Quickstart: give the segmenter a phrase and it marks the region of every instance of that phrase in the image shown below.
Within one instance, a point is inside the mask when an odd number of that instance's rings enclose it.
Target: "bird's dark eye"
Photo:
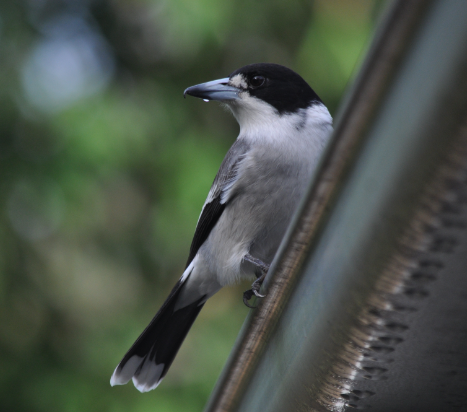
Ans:
[[[250,86],[253,88],[257,88],[261,86],[265,83],[265,77],[261,76],[254,76],[254,77],[250,79]]]

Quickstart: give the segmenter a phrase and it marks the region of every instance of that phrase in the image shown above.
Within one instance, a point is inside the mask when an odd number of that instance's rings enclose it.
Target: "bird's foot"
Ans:
[[[266,275],[264,274],[267,273],[269,269],[269,265],[258,259],[254,257],[249,254],[245,254],[242,260],[252,263],[255,267],[261,271],[262,275]],[[257,275],[257,277],[263,277],[261,276]]]
[[[248,254],[244,256],[244,260],[254,264],[259,270],[258,272],[262,274],[258,276],[258,277],[253,283],[251,289],[246,291],[243,296],[243,301],[246,306],[250,308],[255,308],[247,303],[254,295],[259,298],[263,298],[267,295],[261,295],[260,290],[261,286],[267,274],[270,266],[266,264],[260,260]]]
[[[253,282],[252,287],[252,289],[251,289],[255,296],[256,296],[259,298],[263,298],[267,295],[264,295],[260,294],[260,289],[264,280],[265,276],[267,272],[266,271],[263,275]]]
[[[255,308],[255,306],[252,306],[248,303],[250,299],[254,296],[258,297],[259,298],[263,298],[267,295],[263,295],[259,292],[264,279],[267,272],[255,281],[253,282],[252,287],[251,289],[244,292],[243,297],[243,301],[246,306],[250,308]]]
[[[245,291],[243,295],[243,301],[245,305],[249,308],[255,308],[255,306],[251,306],[249,303],[249,300],[253,297],[254,293],[251,289],[246,291]]]

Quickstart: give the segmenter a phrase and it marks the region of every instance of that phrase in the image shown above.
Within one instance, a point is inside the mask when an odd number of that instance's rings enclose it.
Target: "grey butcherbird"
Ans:
[[[131,378],[139,391],[145,392],[156,388],[167,372],[186,335],[207,299],[223,287],[245,278],[257,277],[250,290],[244,293],[245,304],[254,294],[261,297],[259,289],[300,200],[304,193],[332,130],[332,118],[319,97],[303,79],[293,71],[280,65],[263,63],[249,65],[236,70],[229,77],[186,88],[184,94],[204,99],[221,101],[230,109],[240,125],[239,136],[228,152],[220,167],[201,212],[191,246],[185,271],[158,312],[118,365],[111,378],[111,385],[126,384]]]

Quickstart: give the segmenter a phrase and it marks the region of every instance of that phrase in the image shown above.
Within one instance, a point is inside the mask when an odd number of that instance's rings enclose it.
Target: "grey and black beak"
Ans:
[[[225,78],[221,79],[212,81],[189,87],[184,91],[184,98],[187,94],[189,95],[207,100],[228,101],[239,99],[238,95],[241,89],[228,85],[229,78]]]

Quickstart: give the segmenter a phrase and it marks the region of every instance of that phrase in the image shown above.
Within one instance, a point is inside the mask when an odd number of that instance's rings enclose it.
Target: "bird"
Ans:
[[[209,101],[218,101],[230,110],[240,126],[239,135],[227,153],[214,180],[201,212],[190,248],[185,270],[160,309],[117,366],[111,378],[111,386],[126,384],[132,379],[135,386],[140,392],[146,392],[156,388],[165,376],[194,321],[207,300],[223,287],[245,279],[256,279],[243,296],[244,303],[250,307],[249,300],[255,295],[261,298],[260,288],[292,218],[309,184],[332,132],[332,117],[321,99],[301,76],[285,66],[269,63],[257,63],[238,68],[227,77],[186,88],[183,94]]]

